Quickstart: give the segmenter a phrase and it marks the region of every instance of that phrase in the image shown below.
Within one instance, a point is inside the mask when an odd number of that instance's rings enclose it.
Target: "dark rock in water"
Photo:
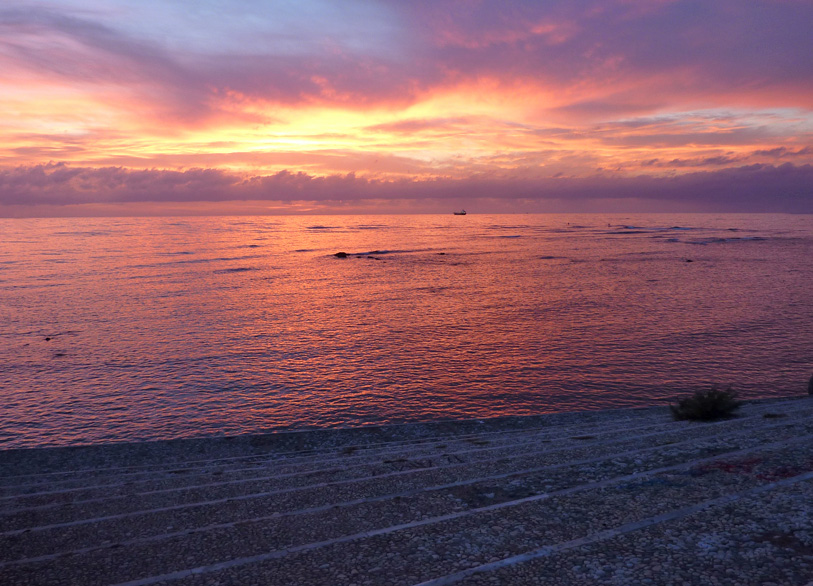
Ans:
[[[695,262],[692,259],[687,259],[684,261],[688,263]]]
[[[349,255],[345,252],[338,252],[333,256],[336,256],[338,258],[347,258],[348,256]]]
[[[50,341],[51,339],[50,337],[46,337],[45,340],[46,341]]]

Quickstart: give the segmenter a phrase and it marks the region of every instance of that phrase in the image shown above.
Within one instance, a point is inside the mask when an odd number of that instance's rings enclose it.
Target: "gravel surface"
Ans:
[[[0,582],[4,584],[132,584],[210,585],[215,584],[403,585],[486,584],[757,584],[806,585],[813,580],[813,399],[801,398],[748,402],[736,418],[714,423],[673,422],[666,408],[613,411],[222,438],[0,452]]]

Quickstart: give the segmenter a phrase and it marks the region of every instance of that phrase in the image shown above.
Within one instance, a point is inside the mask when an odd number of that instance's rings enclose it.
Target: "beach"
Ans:
[[[813,533],[809,505],[813,492],[813,399],[805,397],[746,402],[735,417],[714,422],[673,421],[666,407],[627,409],[194,439],[0,451],[2,517],[0,579],[3,584],[171,584],[176,585],[251,584],[409,585],[482,584],[732,584],[804,585],[813,580]]]

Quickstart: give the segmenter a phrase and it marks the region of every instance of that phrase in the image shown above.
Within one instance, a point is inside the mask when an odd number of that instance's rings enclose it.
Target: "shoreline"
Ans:
[[[712,422],[674,421],[666,407],[577,412],[544,415],[162,441],[0,451],[0,580],[3,584],[157,586],[205,586],[220,584],[367,586],[490,586],[494,584],[584,586],[611,584],[692,586],[769,584],[803,586],[813,578],[813,397],[748,400],[734,417]]]
[[[575,423],[600,423],[630,414],[653,414],[661,412],[669,416],[669,406],[654,406],[557,412],[536,415],[502,416],[489,418],[447,419],[433,421],[276,431],[230,435],[215,435],[202,437],[141,440],[58,446],[29,447],[0,449],[0,475],[7,473],[10,466],[17,465],[21,469],[47,467],[69,469],[78,461],[96,462],[100,466],[111,463],[117,458],[124,458],[127,463],[121,466],[137,466],[139,462],[160,458],[170,462],[174,459],[185,460],[189,454],[209,454],[230,453],[241,449],[258,453],[279,453],[344,447],[349,445],[414,440],[447,434],[476,433],[498,431],[508,428],[518,430],[540,426],[569,425]],[[788,397],[772,397],[744,400],[742,405],[759,405],[805,399],[807,394]]]

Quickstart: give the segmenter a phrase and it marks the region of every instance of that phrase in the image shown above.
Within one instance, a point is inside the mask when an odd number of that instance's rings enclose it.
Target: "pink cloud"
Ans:
[[[448,84],[488,76],[511,83],[525,79],[571,95],[571,110],[598,113],[645,111],[682,101],[715,103],[732,99],[809,106],[813,105],[813,36],[809,35],[813,4],[804,2],[722,0],[706,3],[678,1],[641,4],[616,0],[599,3],[583,0],[549,2],[405,3],[392,1],[391,10],[399,14],[413,42],[401,44],[395,54],[390,51],[350,51],[335,43],[315,44],[309,52],[293,54],[252,52],[250,44],[243,52],[169,52],[155,41],[124,32],[80,14],[33,8],[0,10],[3,62],[67,83],[116,84],[138,94],[143,101],[182,119],[198,119],[210,116],[219,96],[228,91],[274,103],[294,104],[317,101],[357,108],[386,103],[409,103],[424,93]]]
[[[284,32],[260,21],[261,44],[230,38],[209,44],[167,43],[149,29],[101,17],[103,10],[82,9],[82,0],[35,4],[11,0],[0,9],[0,91],[38,88],[43,101],[25,114],[25,96],[0,130],[9,162],[81,161],[74,165],[42,164],[0,169],[0,203],[8,205],[259,200],[335,200],[491,197],[582,202],[631,195],[651,201],[679,201],[703,209],[810,210],[813,125],[813,3],[805,1],[588,0],[447,2],[385,0],[371,20],[335,32],[327,21]],[[333,142],[295,128],[300,112],[321,109],[392,114],[336,129],[325,115],[324,137],[339,131],[349,133]],[[161,3],[145,3],[146,22],[163,23]],[[490,113],[475,94],[470,112],[465,98],[481,88],[496,105]],[[647,171],[637,178],[593,171],[599,167]],[[290,169],[279,173],[257,171],[250,176],[222,169]],[[265,126],[291,139],[262,141]],[[69,107],[77,94],[85,108],[74,116]],[[188,170],[138,169],[150,165]],[[108,109],[94,118],[96,103]],[[663,177],[671,170],[681,170],[682,176]],[[253,141],[239,142],[244,129]]]

